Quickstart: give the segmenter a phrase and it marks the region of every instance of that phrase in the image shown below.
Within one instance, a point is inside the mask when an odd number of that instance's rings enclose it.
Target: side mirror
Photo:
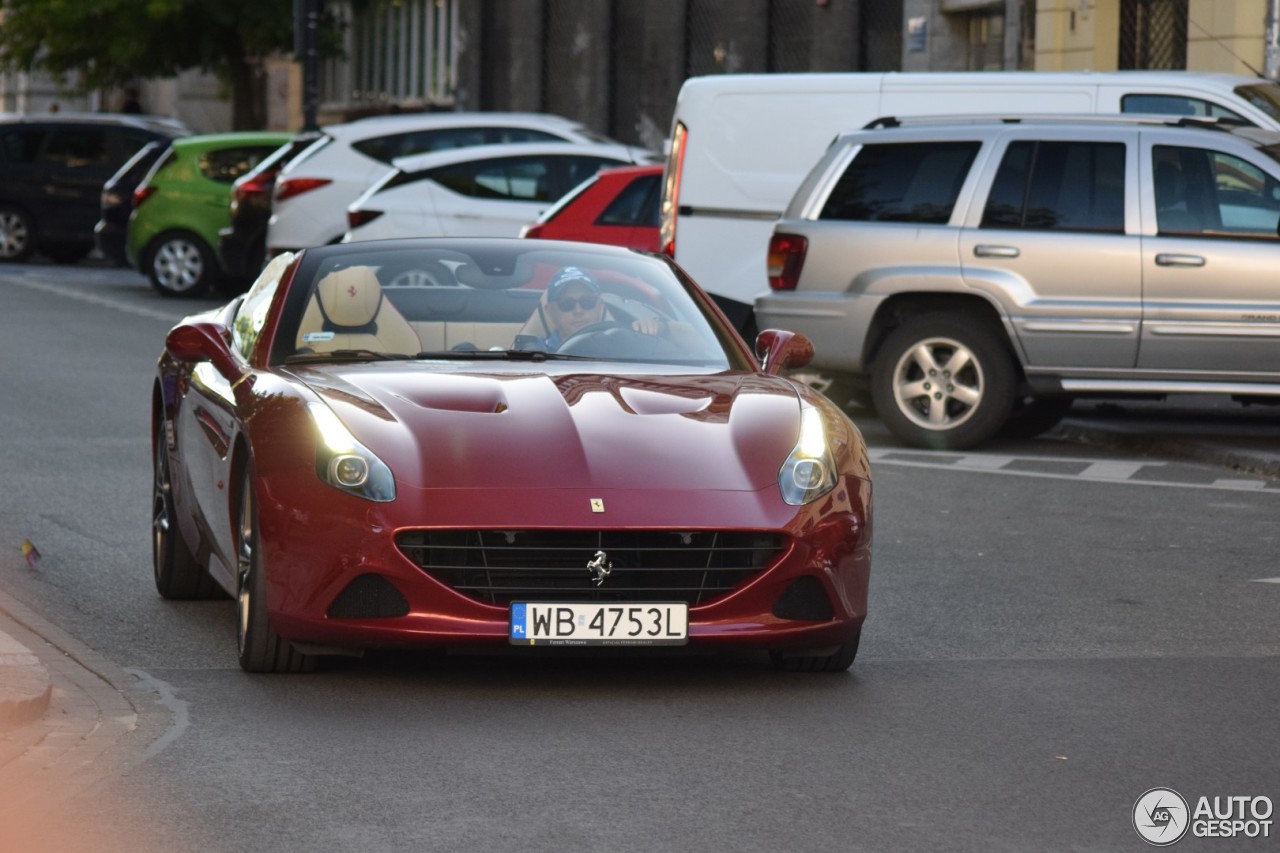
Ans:
[[[755,351],[762,364],[762,369],[767,373],[777,375],[784,370],[801,368],[809,364],[814,356],[814,348],[810,340],[803,334],[786,330],[766,329],[756,337]]]
[[[166,338],[166,348],[173,357],[184,362],[210,362],[219,373],[233,384],[243,377],[246,371],[232,353],[230,342],[223,327],[209,322],[183,323],[170,331]]]

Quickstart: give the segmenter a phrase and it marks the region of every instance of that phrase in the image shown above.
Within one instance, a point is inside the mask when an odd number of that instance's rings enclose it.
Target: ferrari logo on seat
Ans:
[[[603,499],[599,498],[591,498],[590,503],[591,511],[594,513],[602,513],[605,511]]]
[[[356,288],[354,286],[350,286],[347,290],[348,294],[353,299],[357,294]]]

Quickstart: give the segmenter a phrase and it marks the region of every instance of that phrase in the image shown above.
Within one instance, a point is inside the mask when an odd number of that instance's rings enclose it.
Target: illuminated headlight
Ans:
[[[370,450],[358,442],[332,410],[322,403],[309,403],[308,408],[318,432],[316,469],[320,478],[330,485],[341,490],[373,501],[388,502],[395,499],[395,482],[390,469]]]
[[[810,406],[804,406],[801,410],[800,434],[797,443],[779,471],[778,480],[782,497],[787,504],[799,506],[813,501],[830,491],[836,485],[836,467],[828,445],[820,411]]]

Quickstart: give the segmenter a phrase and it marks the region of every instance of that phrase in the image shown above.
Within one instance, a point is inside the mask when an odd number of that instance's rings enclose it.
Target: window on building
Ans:
[[[452,105],[457,81],[458,0],[399,0],[393,3],[351,3],[346,6],[347,25],[344,34],[344,58],[325,61],[322,71],[320,85],[322,103],[339,106]]]

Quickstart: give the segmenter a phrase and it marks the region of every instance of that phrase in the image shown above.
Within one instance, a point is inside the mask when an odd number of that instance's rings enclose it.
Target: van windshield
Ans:
[[[1235,93],[1276,120],[1280,122],[1280,84],[1269,82],[1236,87]]]

